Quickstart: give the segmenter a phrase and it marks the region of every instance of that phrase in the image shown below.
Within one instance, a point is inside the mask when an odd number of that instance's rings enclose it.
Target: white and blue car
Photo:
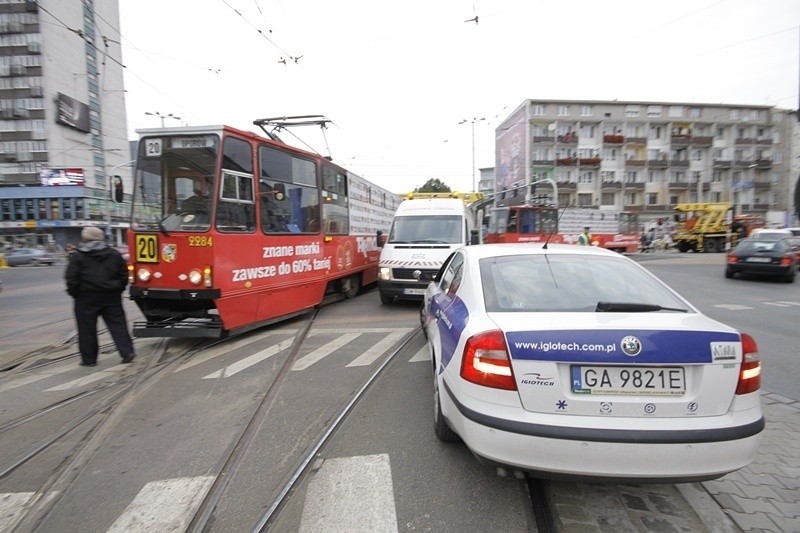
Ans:
[[[434,422],[436,435],[444,441],[462,440],[481,461],[547,478],[670,483],[715,479],[747,465],[754,459],[765,424],[759,396],[761,366],[756,344],[751,337],[704,315],[691,304],[635,262],[619,254],[594,247],[530,244],[496,244],[465,247],[452,253],[426,291],[421,317],[430,348],[434,381]]]

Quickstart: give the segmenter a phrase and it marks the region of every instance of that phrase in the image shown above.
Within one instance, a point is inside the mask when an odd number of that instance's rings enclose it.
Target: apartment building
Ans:
[[[76,240],[82,226],[93,224],[107,227],[119,242],[124,235],[129,205],[109,202],[111,175],[121,175],[127,193],[131,190],[130,152],[127,134],[117,0],[0,0],[0,245],[63,243]]]
[[[773,224],[786,224],[793,210],[791,170],[793,165],[792,139],[796,128],[794,113],[767,106],[653,102],[531,100],[524,102],[499,125],[496,131],[496,175],[494,187],[500,205],[511,205],[529,202],[538,197],[553,195],[549,180],[557,182],[559,205],[607,210],[639,212],[642,221],[673,215],[673,204],[687,202],[730,202],[738,212],[765,215]]]

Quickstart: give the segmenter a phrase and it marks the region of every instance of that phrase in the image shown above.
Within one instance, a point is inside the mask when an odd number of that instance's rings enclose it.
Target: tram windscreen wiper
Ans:
[[[688,312],[688,309],[678,308],[666,307],[655,304],[651,304],[630,302],[613,302],[601,301],[597,303],[595,311],[598,312],[646,312],[663,311]]]

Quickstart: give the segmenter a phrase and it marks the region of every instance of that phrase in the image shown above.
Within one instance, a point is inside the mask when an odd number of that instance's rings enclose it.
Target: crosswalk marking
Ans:
[[[50,392],[66,390],[90,384],[100,380],[107,379],[110,374],[117,374],[122,373],[125,369],[130,368],[129,365],[119,364],[109,368],[95,372],[91,374],[69,382],[46,389],[45,392]]]
[[[370,365],[387,350],[399,341],[406,333],[396,331],[395,333],[390,333],[380,341],[351,362],[346,367],[363,366]]]
[[[388,454],[373,455],[327,459],[311,480],[307,491],[299,529],[300,533],[355,532],[398,532],[391,468]]]
[[[423,347],[408,361],[409,363],[414,362],[426,361],[430,361],[430,356],[427,345],[423,345]]]
[[[9,390],[41,380],[57,375],[67,370],[68,369],[65,364],[63,367],[57,370],[43,370],[34,375],[26,376],[12,379],[0,385],[0,393]]]
[[[146,484],[109,529],[109,533],[161,531],[185,531],[196,507],[204,496],[214,480],[214,476],[199,476],[155,481]]]
[[[294,339],[288,339],[245,358],[220,370],[205,376],[201,379],[212,379],[231,376],[276,354],[292,345]]]
[[[295,362],[292,369],[296,371],[305,369],[356,338],[361,335],[358,333],[349,333],[343,335],[306,355]]]
[[[774,302],[764,302],[764,305],[773,305],[776,307],[791,307],[794,305],[800,305],[800,303],[794,302],[790,302],[776,301]]]
[[[280,334],[288,334],[293,335],[298,332],[295,330],[281,330],[277,331],[271,331],[266,335],[256,338],[250,337],[230,342],[226,342],[207,350],[193,356],[175,370],[176,373],[187,369],[210,360],[226,353],[229,353],[239,348],[262,340],[268,338],[273,335]]]

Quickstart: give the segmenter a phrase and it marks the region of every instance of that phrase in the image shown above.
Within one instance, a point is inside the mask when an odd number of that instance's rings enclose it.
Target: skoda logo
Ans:
[[[415,279],[419,280],[422,273],[419,269],[412,271],[412,275]]]
[[[639,339],[633,336],[625,336],[621,341],[621,345],[622,349],[625,354],[630,356],[634,356],[638,355],[641,351],[642,345]]]

